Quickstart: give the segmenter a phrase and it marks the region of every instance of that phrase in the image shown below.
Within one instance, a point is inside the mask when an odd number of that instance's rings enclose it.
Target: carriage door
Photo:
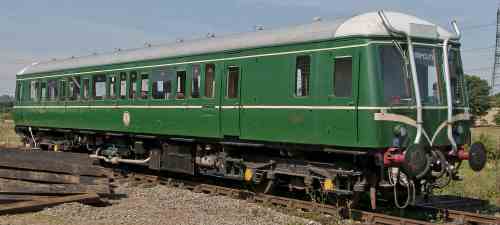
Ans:
[[[359,57],[356,50],[348,49],[335,51],[329,58],[329,64],[328,68],[330,72],[325,74],[329,76],[330,83],[328,103],[332,108],[327,119],[325,116],[322,121],[330,125],[330,138],[339,144],[346,146],[351,146],[358,142],[358,124],[357,119],[358,107],[357,109],[358,89]]]
[[[221,122],[222,134],[225,136],[240,136],[240,123],[241,89],[241,77],[242,73],[240,64],[235,63],[226,63],[224,72],[222,89],[221,93]]]

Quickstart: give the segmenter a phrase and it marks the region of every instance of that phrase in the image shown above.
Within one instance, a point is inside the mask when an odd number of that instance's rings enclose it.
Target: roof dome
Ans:
[[[377,12],[371,12],[352,17],[339,26],[335,33],[335,37],[352,36],[358,35],[365,36],[387,36],[389,34]],[[410,34],[410,24],[414,24],[436,26],[439,39],[453,38],[455,35],[443,28],[425,20],[406,14],[395,12],[388,12],[385,13],[393,27]],[[418,35],[411,35],[414,36],[418,37]]]

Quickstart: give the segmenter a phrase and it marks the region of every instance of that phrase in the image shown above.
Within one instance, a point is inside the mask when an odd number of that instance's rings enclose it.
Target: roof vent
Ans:
[[[178,43],[183,43],[184,41],[184,39],[180,38],[175,41]]]
[[[255,28],[256,31],[260,31],[264,30],[264,26],[262,25],[256,25]]]
[[[75,59],[76,57],[75,56],[71,56],[71,59]]]
[[[57,61],[57,59],[55,58],[50,59],[53,61]]]
[[[322,17],[321,17],[317,16],[319,17],[314,17],[313,20],[315,22],[321,22],[322,21]]]
[[[146,43],[145,41],[144,46],[150,48],[148,47],[152,47],[152,44],[147,42]]]
[[[216,37],[214,33],[208,33],[207,36],[207,38],[215,38]]]

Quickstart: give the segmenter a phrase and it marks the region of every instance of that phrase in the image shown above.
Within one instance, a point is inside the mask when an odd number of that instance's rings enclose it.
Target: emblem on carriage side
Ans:
[[[126,110],[123,114],[122,121],[123,119],[123,124],[127,127],[131,126],[130,125],[131,120],[130,113],[127,111]]]

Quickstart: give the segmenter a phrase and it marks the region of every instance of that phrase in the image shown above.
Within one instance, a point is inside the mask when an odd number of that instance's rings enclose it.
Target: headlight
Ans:
[[[459,126],[454,127],[454,133],[459,134],[457,135],[461,135],[465,133],[465,128],[461,125],[457,125]]]
[[[400,125],[396,126],[395,126],[393,130],[395,135],[401,137],[403,137],[407,135],[407,130],[404,126]]]

